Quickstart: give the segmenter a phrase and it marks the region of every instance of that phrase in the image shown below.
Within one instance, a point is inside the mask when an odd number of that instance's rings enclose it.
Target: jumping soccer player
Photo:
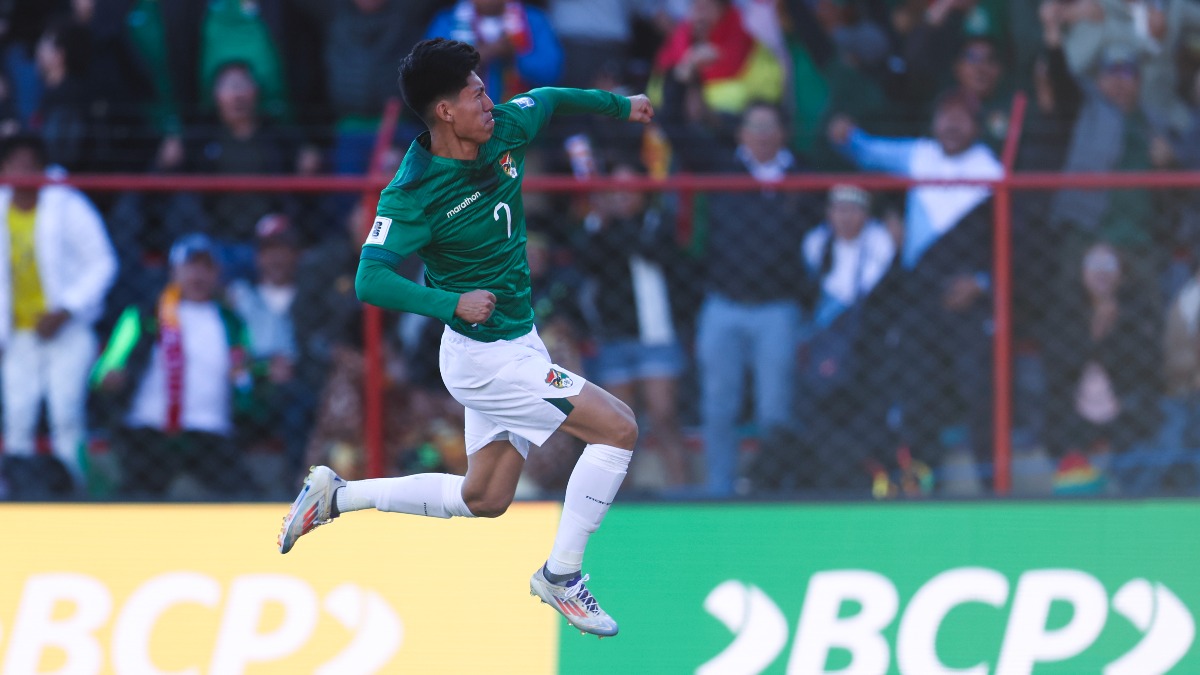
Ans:
[[[360,300],[389,309],[431,316],[447,324],[440,347],[440,372],[449,391],[465,408],[467,475],[430,474],[346,482],[325,466],[313,467],[285,520],[279,540],[280,553],[288,553],[299,537],[345,512],[367,508],[435,517],[499,517],[511,505],[530,443],[541,445],[559,427],[587,444],[568,482],[561,521],[548,560],[531,576],[530,591],[563,615],[576,629],[601,636],[615,635],[619,627],[587,590],[581,568],[588,537],[599,527],[627,471],[638,433],[633,412],[612,395],[552,361],[533,324],[521,186],[526,148],[555,113],[596,113],[646,124],[654,114],[646,96],[625,97],[598,90],[539,88],[495,106],[475,72],[481,57],[470,44],[436,38],[418,43],[401,64],[401,90],[407,104],[430,128],[413,142],[394,179],[381,195],[377,217],[363,247],[355,285]],[[424,261],[426,286],[411,282],[396,272],[401,260],[415,252]]]

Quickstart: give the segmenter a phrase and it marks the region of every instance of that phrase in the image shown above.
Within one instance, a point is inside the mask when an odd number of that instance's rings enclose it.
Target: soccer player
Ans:
[[[588,591],[580,568],[588,538],[599,527],[627,471],[638,433],[633,412],[613,395],[552,362],[534,327],[521,188],[526,148],[555,113],[596,113],[646,124],[654,113],[646,96],[625,97],[597,90],[539,88],[495,106],[475,72],[481,57],[469,43],[434,38],[417,44],[400,66],[402,92],[407,104],[430,128],[412,144],[394,179],[381,195],[376,219],[362,249],[355,290],[363,301],[392,310],[424,314],[447,323],[440,347],[440,372],[449,391],[465,408],[467,475],[429,474],[346,482],[325,466],[313,467],[285,520],[279,540],[280,553],[288,553],[300,536],[346,512],[365,508],[437,517],[499,517],[510,506],[530,443],[541,445],[558,428],[587,443],[568,483],[561,521],[548,560],[531,576],[530,590],[580,630],[602,636],[616,635],[618,626]],[[414,283],[395,272],[402,259],[416,252],[426,265],[426,286]]]

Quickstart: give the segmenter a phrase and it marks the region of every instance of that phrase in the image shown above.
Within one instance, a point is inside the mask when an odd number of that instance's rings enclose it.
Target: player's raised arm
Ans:
[[[644,95],[627,97],[604,90],[542,87],[517,96],[504,105],[506,112],[516,120],[525,140],[532,139],[550,120],[554,115],[597,114],[623,120],[646,123],[653,118],[653,107]]]

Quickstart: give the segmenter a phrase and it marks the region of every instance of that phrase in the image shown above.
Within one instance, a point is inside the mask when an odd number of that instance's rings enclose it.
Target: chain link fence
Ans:
[[[528,248],[539,330],[557,363],[609,389],[636,409],[644,433],[626,488],[630,494],[672,497],[788,497],[879,499],[990,495],[995,475],[994,352],[997,284],[1012,284],[1010,347],[1011,418],[998,424],[1011,449],[1012,493],[1029,496],[1057,494],[1152,495],[1195,492],[1200,405],[1200,287],[1196,275],[1194,199],[1189,189],[1013,190],[1011,280],[997,279],[993,251],[996,199],[980,185],[915,188],[850,173],[782,183],[726,174],[653,183],[645,155],[594,161],[599,183],[552,175],[576,159],[566,138],[527,163]],[[296,189],[285,181],[261,193],[202,189],[202,179],[183,190],[88,189],[112,248],[115,273],[91,325],[75,316],[49,335],[7,349],[4,415],[33,421],[7,424],[2,486],[8,499],[287,499],[309,463],[328,463],[349,479],[372,476],[367,439],[368,376],[379,376],[383,474],[465,470],[461,407],[446,394],[436,367],[441,324],[423,317],[383,315],[379,363],[364,355],[363,311],[352,288],[364,224],[373,208],[349,182],[315,179]],[[535,498],[562,490],[581,445],[558,434],[531,456],[520,495]],[[914,224],[913,202],[955,205],[932,235]],[[68,252],[80,277],[104,254],[100,246]],[[73,373],[50,374],[56,348],[75,353]],[[41,326],[17,321],[13,335],[38,336]],[[66,381],[86,382],[85,394],[72,401]],[[1074,215],[1099,212],[1101,219],[1085,222]],[[418,260],[402,272],[420,278]]]

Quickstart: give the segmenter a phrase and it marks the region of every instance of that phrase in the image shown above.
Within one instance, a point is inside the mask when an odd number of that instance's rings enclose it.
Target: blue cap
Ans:
[[[190,261],[198,256],[205,255],[215,262],[216,258],[215,244],[208,236],[201,233],[192,233],[181,236],[172,246],[169,255],[169,261],[172,266],[179,265]]]

